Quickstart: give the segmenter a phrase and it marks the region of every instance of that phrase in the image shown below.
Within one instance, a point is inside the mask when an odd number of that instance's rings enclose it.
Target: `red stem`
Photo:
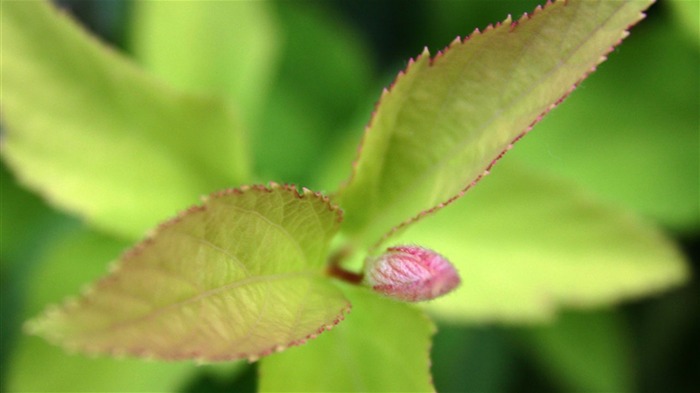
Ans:
[[[365,274],[352,272],[347,270],[340,266],[340,262],[346,258],[349,254],[349,249],[341,249],[340,251],[333,255],[330,259],[327,271],[327,273],[331,276],[352,284],[357,284],[361,283]]]
[[[353,284],[358,284],[362,282],[364,275],[359,273],[352,272],[344,269],[338,265],[331,264],[328,269],[328,274],[331,276]]]

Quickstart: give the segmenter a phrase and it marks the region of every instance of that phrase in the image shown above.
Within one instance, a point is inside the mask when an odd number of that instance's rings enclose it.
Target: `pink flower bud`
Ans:
[[[388,248],[386,252],[377,258],[368,260],[365,267],[365,283],[376,291],[387,296],[404,301],[415,302],[433,299],[449,292],[459,285],[460,279],[454,267],[446,258],[431,250],[416,246],[398,246]]]

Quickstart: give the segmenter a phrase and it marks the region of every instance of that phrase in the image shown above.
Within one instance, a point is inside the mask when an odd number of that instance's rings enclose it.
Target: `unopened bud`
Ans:
[[[376,291],[387,296],[401,300],[411,302],[430,300],[450,292],[459,285],[460,279],[454,267],[446,258],[431,250],[416,246],[397,246],[388,248],[386,252],[378,257],[368,260],[365,267],[365,284],[371,287]]]

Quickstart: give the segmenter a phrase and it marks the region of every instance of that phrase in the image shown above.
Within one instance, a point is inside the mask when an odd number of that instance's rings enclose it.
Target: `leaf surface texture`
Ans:
[[[325,198],[307,191],[300,195],[294,188],[274,185],[270,189],[259,186],[226,191],[212,195],[204,205],[192,208],[159,228],[154,235],[126,253],[108,276],[100,280],[80,298],[53,309],[29,323],[28,329],[66,347],[90,353],[126,354],[167,359],[231,360],[243,358],[254,359],[290,345],[300,344],[339,323],[349,305],[339,289],[324,276],[326,247],[339,225],[340,214]]]
[[[649,1],[571,1],[552,3],[514,22],[508,18],[502,23],[474,33],[463,41],[457,40],[432,59],[426,50],[399,75],[391,88],[385,91],[366,133],[353,177],[340,192],[340,204],[346,212],[345,230],[361,245],[371,244],[401,223],[407,224],[429,209],[438,208],[458,197],[487,171],[497,158],[575,87],[627,33],[628,27],[641,19]]]

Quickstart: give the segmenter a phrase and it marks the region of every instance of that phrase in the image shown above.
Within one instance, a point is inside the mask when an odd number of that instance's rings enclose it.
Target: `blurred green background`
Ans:
[[[538,1],[383,1],[361,2],[349,1],[290,1],[274,3],[258,51],[249,55],[265,59],[267,66],[250,70],[273,82],[247,87],[259,91],[254,106],[264,109],[249,115],[258,181],[290,182],[330,192],[349,173],[347,165],[380,92],[425,45],[434,53],[455,38],[499,20],[533,10]],[[658,1],[628,38],[594,74],[505,158],[521,161],[533,168],[564,176],[580,184],[611,203],[637,212],[657,224],[682,247],[695,272],[700,260],[700,1]],[[690,392],[700,387],[700,287],[694,277],[688,285],[659,295],[594,312],[565,312],[552,326],[486,326],[463,327],[440,324],[433,350],[433,374],[438,391],[518,392],[525,391],[589,391]],[[49,385],[27,383],[21,386],[50,386],[65,391],[80,389],[75,377],[91,379],[149,378],[168,379],[169,384],[144,386],[160,386],[177,391],[254,391],[256,368],[205,367],[193,374],[171,365],[158,374],[142,372],[158,364],[133,361],[114,362],[70,357],[42,342],[20,352],[21,322],[50,302],[72,293],[105,271],[107,262],[128,245],[86,228],[79,220],[55,211],[30,192],[18,186],[4,165],[0,173],[2,182],[1,273],[0,389],[7,391],[19,381],[48,380]],[[101,38],[145,62],[133,37],[138,31],[136,7],[130,2],[104,0],[59,2]],[[203,75],[200,85],[210,84],[213,92],[236,97],[218,75]],[[229,37],[202,42],[194,58],[223,50]],[[52,372],[51,363],[72,359],[74,374]],[[93,362],[90,369],[102,371],[83,376],[80,369],[85,362]],[[339,158],[343,166],[325,164]]]

